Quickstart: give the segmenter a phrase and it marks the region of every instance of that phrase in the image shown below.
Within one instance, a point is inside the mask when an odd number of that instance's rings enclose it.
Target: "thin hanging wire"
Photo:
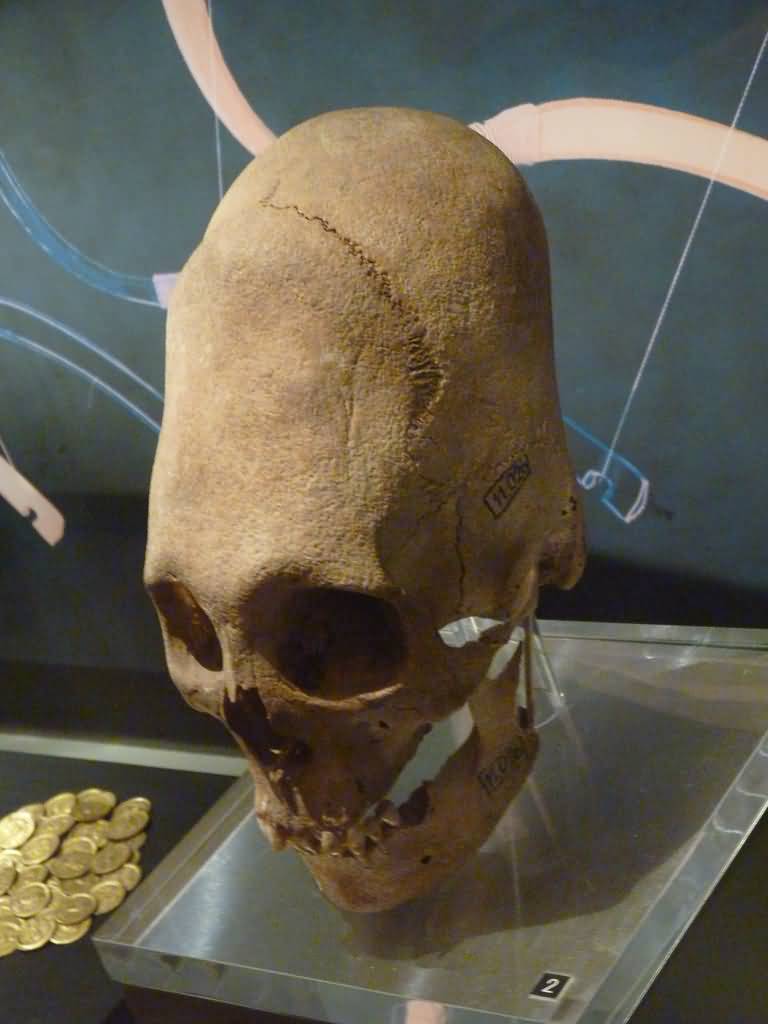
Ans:
[[[2,437],[0,434],[0,448],[7,462],[12,466],[14,466],[13,460],[9,450]]]
[[[524,662],[526,708],[526,727],[532,730],[535,726],[535,712],[533,686],[533,662],[532,655],[533,633],[532,622],[533,616],[527,616],[524,622],[523,656]]]
[[[0,307],[6,307],[30,316],[52,328],[62,333],[73,341],[109,364],[159,401],[164,402],[163,394],[119,360],[108,351],[75,330],[45,313],[25,304],[4,296],[0,296]]]
[[[216,112],[218,104],[218,95],[217,91],[218,83],[216,72],[217,64],[214,58],[213,0],[207,0],[208,15],[210,23],[209,50],[210,67],[213,80],[213,87],[214,101],[213,105],[214,115],[214,134],[217,169],[218,196],[220,202],[223,197],[223,171],[220,121]]]
[[[768,32],[766,32],[753,64],[734,116],[724,136],[716,163],[670,284],[639,368],[626,401],[600,473],[601,477],[606,478],[610,464],[613,459],[618,442],[653,350],[655,346],[680,277],[719,173],[722,162],[748,96],[768,44]]]
[[[160,425],[140,407],[115,388],[93,373],[72,360],[45,346],[0,326],[0,339],[29,350],[67,369],[76,375],[86,380],[98,390],[110,397],[147,426],[155,433],[159,433]]]

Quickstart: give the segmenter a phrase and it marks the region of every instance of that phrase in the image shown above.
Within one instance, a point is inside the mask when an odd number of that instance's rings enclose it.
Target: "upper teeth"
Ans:
[[[282,848],[286,841],[307,855],[314,855],[320,853],[334,856],[351,855],[359,859],[367,860],[375,848],[382,840],[385,834],[390,832],[401,824],[401,816],[397,807],[390,800],[382,800],[367,817],[349,826],[344,831],[336,830],[307,828],[289,835],[279,826],[275,827],[260,817],[262,827],[270,839],[274,848]]]
[[[385,823],[391,826],[396,827],[401,824],[401,816],[396,806],[390,800],[383,800],[376,808],[375,812],[381,822]]]

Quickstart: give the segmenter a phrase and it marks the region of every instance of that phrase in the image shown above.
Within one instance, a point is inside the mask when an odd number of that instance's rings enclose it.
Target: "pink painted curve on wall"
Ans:
[[[205,0],[162,0],[165,12],[179,49],[198,87],[216,115],[229,131],[252,155],[256,156],[274,140],[274,134],[253,110],[241,92],[229,70],[214,35]]]
[[[506,109],[486,121],[471,126],[499,148],[515,163],[530,165],[548,161],[592,159],[630,162],[667,168],[710,179],[717,168],[716,180],[764,200],[768,199],[768,140],[737,129],[682,112],[640,103],[596,98],[574,98],[537,105],[527,104]]]

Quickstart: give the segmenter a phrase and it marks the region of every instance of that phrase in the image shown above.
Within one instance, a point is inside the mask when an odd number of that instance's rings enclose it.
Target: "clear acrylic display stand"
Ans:
[[[270,851],[253,818],[251,780],[241,778],[97,934],[96,945],[111,976],[126,984],[339,1024],[482,1024],[556,1021],[565,1024],[618,1024],[626,1021],[768,804],[768,632],[548,623],[542,625],[548,660],[539,651],[536,699],[542,748],[532,776],[482,850],[437,893],[376,916],[342,913],[326,902],[295,855]],[[466,726],[459,715],[434,732],[413,771],[420,781],[462,737]]]

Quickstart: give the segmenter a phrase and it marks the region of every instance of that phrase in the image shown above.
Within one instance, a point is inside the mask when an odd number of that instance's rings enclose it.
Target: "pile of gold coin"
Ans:
[[[146,797],[134,797],[119,803],[114,793],[93,787],[78,793],[62,792],[41,803],[26,805],[0,819],[0,956],[41,948],[48,943],[67,944],[77,941],[89,931],[93,917],[116,909],[141,880],[140,860],[152,805]]]

